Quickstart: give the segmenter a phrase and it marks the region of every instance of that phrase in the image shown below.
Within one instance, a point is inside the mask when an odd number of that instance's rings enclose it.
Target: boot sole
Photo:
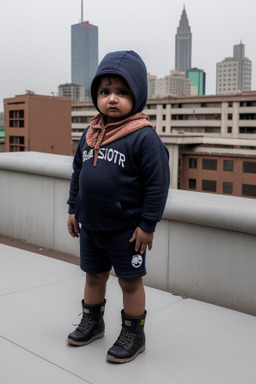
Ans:
[[[100,333],[89,340],[85,342],[79,342],[69,338],[67,339],[67,343],[74,346],[84,346],[89,344],[93,341],[97,339],[102,338],[104,336],[104,332]]]
[[[106,355],[107,361],[114,363],[125,363],[129,362],[133,360],[141,353],[145,351],[145,345],[143,346],[132,356],[130,358],[122,359],[117,358],[111,355],[107,355],[107,357]]]

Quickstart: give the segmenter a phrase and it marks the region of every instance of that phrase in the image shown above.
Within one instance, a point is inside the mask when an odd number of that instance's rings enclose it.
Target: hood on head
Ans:
[[[94,106],[100,113],[97,103],[97,92],[100,80],[102,76],[111,75],[119,75],[126,81],[132,92],[134,97],[134,105],[132,110],[129,115],[131,115],[142,111],[146,103],[148,94],[147,71],[145,64],[139,55],[133,51],[117,51],[108,53],[102,60],[98,67],[97,71],[91,85],[91,95]]]

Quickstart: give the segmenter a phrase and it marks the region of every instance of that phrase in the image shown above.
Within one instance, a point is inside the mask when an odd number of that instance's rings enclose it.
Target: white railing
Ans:
[[[147,267],[148,273],[144,279],[146,285],[171,292],[179,295],[212,303],[256,315],[256,200],[243,198],[176,190],[170,190],[163,220],[157,225],[153,248],[147,255]],[[69,181],[72,171],[72,157],[32,152],[21,153],[0,153],[0,234],[27,241],[34,244],[79,256],[79,240],[71,238],[66,229]]]

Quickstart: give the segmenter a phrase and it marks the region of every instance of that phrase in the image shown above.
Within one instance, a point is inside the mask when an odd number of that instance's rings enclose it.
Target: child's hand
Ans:
[[[68,218],[67,225],[68,227],[68,231],[71,236],[75,238],[75,237],[79,237],[79,234],[80,230],[79,225],[75,218],[75,216],[74,214],[70,214]]]
[[[140,248],[140,253],[142,254],[146,251],[147,245],[149,250],[151,250],[152,246],[154,233],[152,232],[147,232],[143,230],[139,227],[137,227],[133,233],[133,234],[130,240],[129,241],[131,242],[136,241],[135,244],[135,251],[138,252]]]

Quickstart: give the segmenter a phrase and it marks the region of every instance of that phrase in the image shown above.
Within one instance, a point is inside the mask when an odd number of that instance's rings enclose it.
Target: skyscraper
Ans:
[[[98,27],[89,23],[89,21],[83,21],[83,12],[82,10],[81,19],[81,23],[76,24],[71,26],[71,83],[83,86],[85,90],[85,96],[90,96],[90,88],[91,82],[95,74],[98,64]]]
[[[187,70],[191,68],[192,43],[192,34],[190,28],[186,11],[184,6],[175,38],[175,69],[186,72]]]
[[[251,60],[245,57],[245,45],[241,43],[234,46],[233,49],[233,57],[229,57],[225,58],[222,62],[217,63],[216,89],[216,93],[228,92],[233,91],[251,91],[251,79],[252,65]]]

